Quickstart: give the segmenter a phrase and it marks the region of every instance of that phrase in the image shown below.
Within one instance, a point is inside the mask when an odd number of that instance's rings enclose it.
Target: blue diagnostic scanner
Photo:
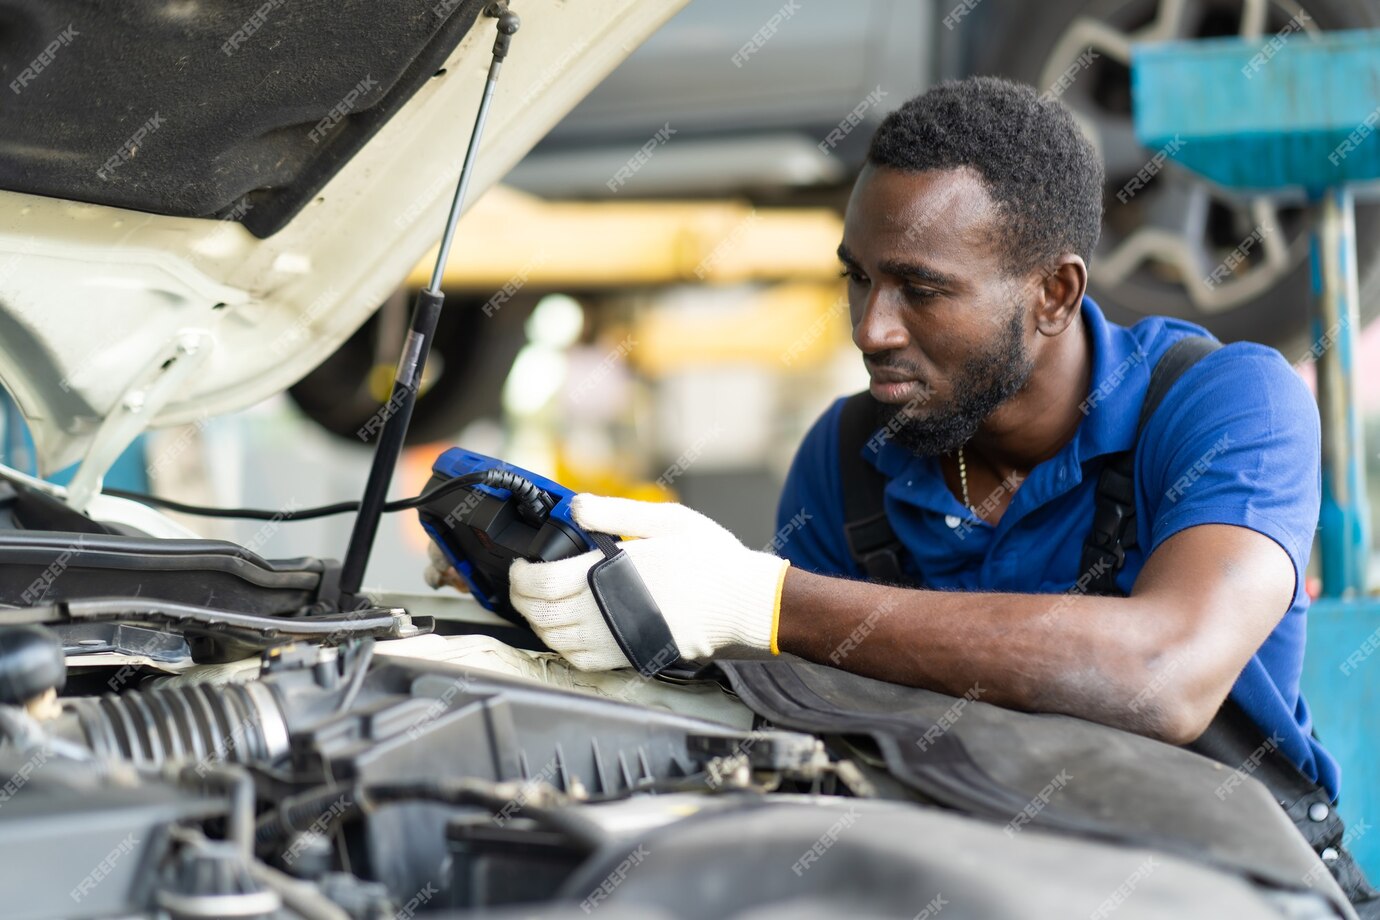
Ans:
[[[510,601],[508,571],[515,559],[549,563],[599,549],[604,557],[591,565],[587,577],[592,595],[614,639],[631,665],[648,678],[671,668],[687,669],[673,636],[655,600],[636,569],[632,559],[609,534],[584,532],[573,520],[570,506],[574,493],[559,484],[489,457],[454,447],[444,452],[433,466],[433,476],[425,491],[439,494],[417,507],[424,528],[436,541],[482,605],[518,625],[527,625]]]
[[[456,478],[486,474],[487,483],[477,483],[439,496],[418,508],[422,525],[467,583],[474,597],[485,607],[518,624],[524,622],[509,602],[508,570],[513,560],[553,561],[572,557],[597,548],[593,539],[576,525],[570,516],[570,500],[575,493],[557,483],[494,458],[459,448],[448,449],[436,460],[426,492]]]

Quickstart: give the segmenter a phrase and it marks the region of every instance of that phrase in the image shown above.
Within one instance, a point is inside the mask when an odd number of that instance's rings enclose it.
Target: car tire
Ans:
[[[520,294],[505,303],[502,310],[483,312],[484,300],[451,297],[443,311],[406,438],[408,446],[453,439],[470,421],[500,416],[501,389],[509,368],[526,339],[522,326],[535,301]],[[396,295],[334,353],[288,391],[291,399],[307,416],[333,434],[354,441],[363,441],[359,433],[387,401],[386,388],[407,330],[409,305],[404,295]]]
[[[1130,130],[1130,71],[1107,53],[1070,81],[1061,98],[1072,108],[1104,154],[1108,168],[1102,238],[1090,266],[1090,292],[1113,320],[1127,324],[1149,315],[1173,316],[1199,323],[1224,341],[1252,340],[1275,346],[1293,361],[1306,354],[1310,337],[1311,295],[1308,255],[1308,215],[1302,203],[1281,206],[1231,195],[1171,163],[1125,203],[1116,197],[1128,178],[1155,153],[1134,143]],[[1061,71],[1060,63],[1091,31],[1078,23],[1081,17],[1124,34],[1145,27],[1173,0],[1062,0],[1056,3],[1008,5],[971,24],[969,72],[1004,75],[1045,89]],[[1380,0],[1264,0],[1266,17],[1257,34],[1275,35],[1301,8],[1321,31],[1380,26]],[[1233,19],[1256,5],[1250,0],[1194,0],[1186,5],[1198,18],[1184,17],[1177,39],[1231,34]],[[1380,263],[1380,205],[1360,205],[1356,213],[1358,264],[1363,284],[1370,281]],[[1259,233],[1241,269],[1217,286],[1206,277],[1255,232],[1257,227],[1281,232]],[[1174,258],[1148,257],[1128,271],[1127,264],[1147,247],[1138,245],[1122,251],[1131,235],[1156,230],[1155,240]],[[1380,312],[1380,298],[1361,298],[1362,324]]]

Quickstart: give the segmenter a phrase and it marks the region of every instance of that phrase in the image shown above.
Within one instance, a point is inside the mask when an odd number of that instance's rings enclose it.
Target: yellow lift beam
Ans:
[[[633,334],[637,344],[628,357],[644,374],[657,377],[708,365],[741,364],[758,366],[783,374],[812,370],[848,344],[848,305],[843,285],[834,277],[830,283],[810,282],[773,284],[734,311],[702,311],[647,310],[639,316]]]
[[[515,283],[542,289],[608,289],[698,282],[720,284],[788,279],[798,281],[832,279],[839,271],[834,253],[842,234],[842,217],[831,209],[754,208],[742,203],[726,201],[550,202],[499,185],[477,201],[458,226],[456,245],[444,270],[445,289],[490,292]],[[427,285],[436,254],[433,249],[407,277],[411,288]]]

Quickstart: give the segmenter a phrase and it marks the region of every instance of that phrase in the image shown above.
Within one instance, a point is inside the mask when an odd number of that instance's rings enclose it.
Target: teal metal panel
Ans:
[[[1333,188],[1326,192],[1316,207],[1311,243],[1313,295],[1313,341],[1331,343],[1319,356],[1316,364],[1318,401],[1321,420],[1322,488],[1320,555],[1323,595],[1329,597],[1363,597],[1366,592],[1366,575],[1371,553],[1361,412],[1358,399],[1359,381],[1356,352],[1360,329],[1353,195],[1348,188]]]
[[[1302,189],[1313,192],[1337,185],[1380,178],[1380,29],[1313,34],[1298,30],[1256,40],[1216,39],[1134,45],[1132,53],[1133,112],[1137,138],[1150,150],[1166,149],[1171,159],[1227,187],[1257,190]]]
[[[1314,718],[1316,734],[1342,765],[1342,789],[1338,807],[1352,834],[1348,846],[1372,881],[1380,881],[1380,598],[1351,601],[1320,599],[1311,605],[1302,686]]]

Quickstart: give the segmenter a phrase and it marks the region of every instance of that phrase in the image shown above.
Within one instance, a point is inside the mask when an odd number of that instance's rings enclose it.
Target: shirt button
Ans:
[[[1058,481],[1063,482],[1066,478],[1066,469],[1061,467],[1058,471],[1057,476]]]
[[[1326,804],[1319,802],[1315,802],[1308,808],[1308,815],[1309,819],[1315,822],[1320,822],[1325,820],[1328,816],[1330,812],[1329,808]]]
[[[1320,854],[1321,859],[1326,862],[1335,862],[1339,857],[1339,853],[1334,847],[1326,847]]]
[[[958,516],[950,514],[951,515],[946,515],[945,520],[946,525],[951,529],[955,529],[959,527],[961,523],[961,520]]]

